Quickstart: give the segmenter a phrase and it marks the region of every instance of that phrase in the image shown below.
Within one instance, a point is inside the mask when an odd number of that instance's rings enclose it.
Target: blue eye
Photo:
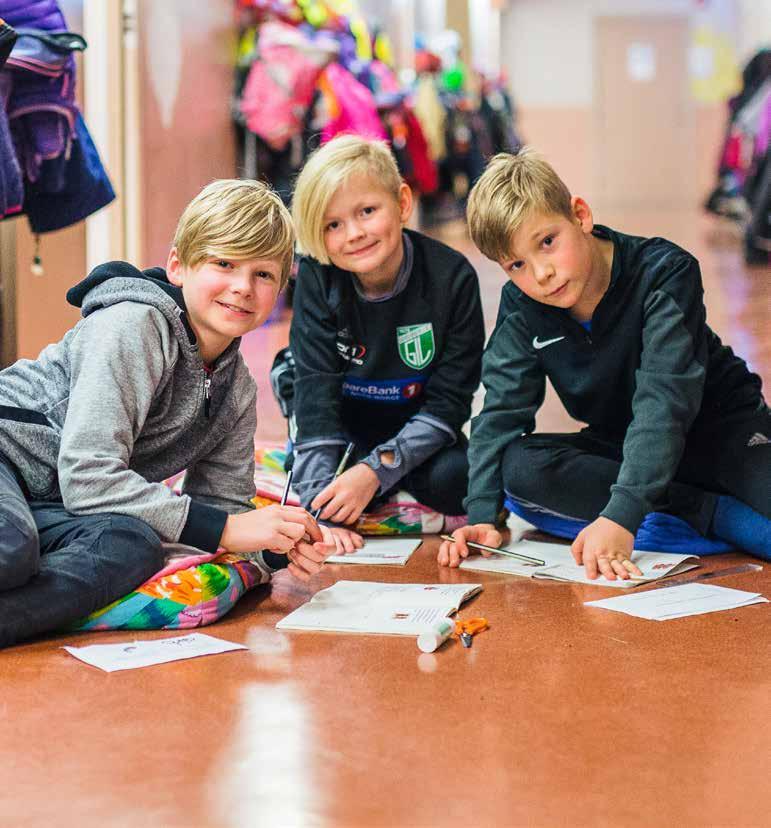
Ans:
[[[219,267],[225,269],[227,269],[232,268],[233,264],[225,260],[218,260],[214,263]]]
[[[515,261],[510,265],[509,269],[512,271],[517,271],[521,269],[525,266],[523,261]]]

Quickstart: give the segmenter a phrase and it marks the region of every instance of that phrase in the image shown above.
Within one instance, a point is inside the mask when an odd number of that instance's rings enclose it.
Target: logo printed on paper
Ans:
[[[430,364],[434,357],[436,350],[432,322],[397,327],[397,341],[400,358],[408,367],[418,370],[423,368]]]
[[[538,337],[535,336],[532,343],[534,348],[538,350],[542,349],[550,345],[565,339],[565,336],[562,336],[547,340],[543,341],[539,341]]]

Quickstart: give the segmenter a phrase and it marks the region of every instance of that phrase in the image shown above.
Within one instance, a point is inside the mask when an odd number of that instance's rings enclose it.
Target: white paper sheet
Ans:
[[[403,635],[418,635],[428,629],[438,620],[455,612],[462,603],[483,589],[481,584],[406,584],[352,581],[343,580],[315,594],[312,599],[278,622],[276,629]]]
[[[486,557],[474,555],[466,559],[460,564],[460,568],[475,571],[489,571],[528,577],[567,581],[617,589],[628,589],[657,579],[684,572],[699,565],[699,557],[655,552],[633,551],[632,559],[643,573],[642,577],[633,576],[629,579],[608,580],[601,575],[595,580],[591,580],[586,576],[584,567],[575,563],[568,545],[528,540],[508,544],[505,549],[545,561],[543,566],[530,564],[496,554]]]
[[[423,543],[420,538],[388,538],[384,539],[366,539],[364,547],[351,554],[329,556],[326,561],[327,563],[348,564],[393,565],[404,566],[412,554]]]
[[[81,647],[63,647],[67,652],[86,663],[108,672],[131,669],[207,655],[217,654],[234,650],[244,650],[248,648],[240,644],[229,642],[202,633],[194,633],[187,635],[155,640],[125,642],[118,644],[92,645]]]
[[[760,594],[712,585],[692,583],[617,597],[585,602],[586,606],[603,608],[650,620],[666,620],[724,610],[734,609],[758,603],[768,603],[767,599]]]

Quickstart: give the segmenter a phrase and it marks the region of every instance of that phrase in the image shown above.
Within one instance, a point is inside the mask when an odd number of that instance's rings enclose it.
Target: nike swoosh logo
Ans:
[[[564,340],[565,336],[555,338],[544,341],[539,341],[537,335],[533,340],[532,344],[535,349],[539,350],[559,341]]]

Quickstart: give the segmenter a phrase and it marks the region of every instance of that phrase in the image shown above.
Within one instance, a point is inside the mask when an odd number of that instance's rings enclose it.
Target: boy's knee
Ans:
[[[465,489],[468,481],[469,467],[467,452],[453,447],[440,454],[431,470],[432,483],[439,486],[461,487]]]
[[[34,526],[21,527],[4,515],[0,515],[0,590],[15,588],[24,584],[39,571],[40,561],[38,534]]]
[[[535,438],[524,437],[513,441],[507,448],[504,454],[502,466],[504,487],[505,491],[518,497],[536,502],[548,481],[553,451]]]
[[[126,561],[131,561],[139,570],[148,571],[147,577],[162,568],[164,561],[164,554],[161,540],[155,531],[146,523],[140,519],[125,515],[112,515],[110,521],[109,534],[111,543],[125,549]]]

